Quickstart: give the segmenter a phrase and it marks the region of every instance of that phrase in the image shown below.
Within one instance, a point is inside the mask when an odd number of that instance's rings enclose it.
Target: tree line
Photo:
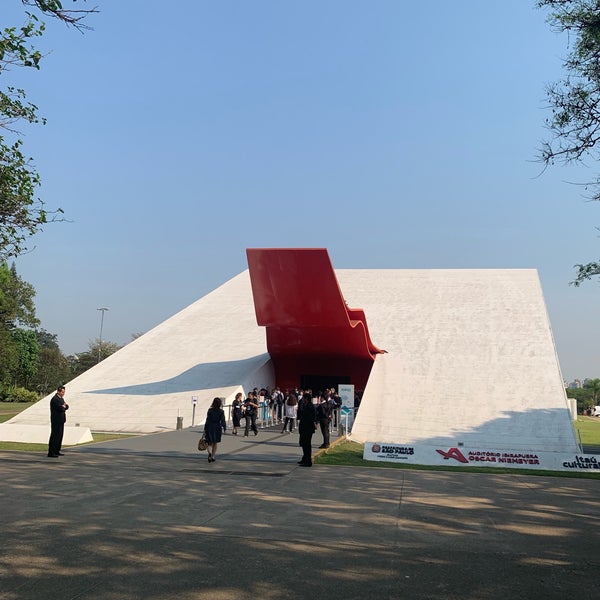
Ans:
[[[585,382],[582,388],[567,388],[567,397],[576,399],[577,403],[577,412],[584,415],[587,410],[593,410],[594,406],[600,405],[600,379],[596,378]]]
[[[0,401],[35,401],[76,377],[119,349],[121,347],[114,343],[97,339],[90,342],[88,349],[73,355],[65,356],[60,349],[56,334],[51,333],[40,327],[40,321],[36,316],[34,300],[35,291],[32,285],[22,280],[18,274],[14,263],[10,268],[6,262],[0,262]]]

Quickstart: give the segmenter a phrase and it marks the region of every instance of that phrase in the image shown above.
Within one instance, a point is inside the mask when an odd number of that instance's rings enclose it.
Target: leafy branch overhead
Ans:
[[[549,9],[548,21],[552,28],[559,32],[567,33],[570,45],[570,51],[563,64],[566,74],[562,81],[550,84],[546,90],[552,115],[545,121],[551,136],[550,140],[543,142],[539,151],[539,158],[545,165],[581,163],[587,158],[597,161],[600,156],[600,2],[596,0],[537,0],[537,7]],[[577,275],[572,283],[576,286],[600,274],[600,261],[576,265]],[[596,175],[584,185],[592,200],[600,201],[600,175]]]
[[[13,87],[0,88],[0,260],[5,260],[27,251],[27,240],[37,232],[48,222],[60,220],[63,211],[59,208],[49,210],[42,199],[35,195],[40,184],[40,178],[32,158],[23,153],[23,137],[18,127],[24,124],[44,124],[46,120],[38,115],[38,107],[27,101],[25,90]],[[60,0],[20,0],[25,7],[24,25],[7,27],[0,31],[0,75],[11,69],[19,67],[39,69],[43,55],[33,44],[33,40],[44,34],[45,24],[38,18],[47,15],[81,31],[90,28],[82,21],[91,13],[98,12],[96,8],[81,10],[65,10]]]

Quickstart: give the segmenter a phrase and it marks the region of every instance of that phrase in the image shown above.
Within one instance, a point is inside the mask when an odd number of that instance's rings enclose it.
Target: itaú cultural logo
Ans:
[[[462,463],[467,463],[469,462],[461,452],[458,448],[450,448],[447,452],[437,449],[436,451],[443,456],[445,460],[454,459]]]

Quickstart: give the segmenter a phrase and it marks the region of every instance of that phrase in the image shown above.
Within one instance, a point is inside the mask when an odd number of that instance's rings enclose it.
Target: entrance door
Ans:
[[[301,380],[300,384],[302,389],[312,389],[313,393],[320,391],[324,391],[325,389],[334,388],[337,390],[338,384],[351,384],[351,376],[333,375],[309,375],[303,374],[301,376]]]

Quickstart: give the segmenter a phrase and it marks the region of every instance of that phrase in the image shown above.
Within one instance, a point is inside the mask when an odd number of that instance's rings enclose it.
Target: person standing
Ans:
[[[232,403],[232,420],[233,424],[232,433],[233,435],[237,435],[240,424],[242,413],[242,398],[243,396],[241,392],[238,392],[235,397]]]
[[[214,462],[218,444],[221,440],[222,432],[226,431],[226,424],[225,415],[222,406],[222,401],[220,397],[215,397],[207,413],[204,429],[205,438],[208,444],[208,463]]]
[[[303,458],[297,463],[301,466],[308,467],[312,467],[312,454],[311,441],[317,425],[316,420],[316,412],[315,407],[312,401],[312,394],[309,392],[304,392],[297,412],[299,435],[300,435],[299,444],[302,448],[303,452]]]
[[[258,433],[256,424],[256,420],[258,408],[257,400],[253,392],[249,392],[248,396],[244,402],[245,409],[244,413],[245,421],[245,426],[244,437],[248,437],[249,431],[251,428],[255,435],[255,437]]]
[[[289,431],[291,434],[294,430],[294,425],[297,414],[297,405],[298,403],[295,395],[290,393],[287,397],[284,408],[284,422],[283,426],[282,433],[285,433],[289,421]]]
[[[340,423],[341,410],[342,404],[342,400],[338,393],[336,392],[335,388],[331,388],[331,397],[333,417],[333,427],[338,428]]]
[[[320,427],[323,438],[323,442],[320,448],[329,448],[330,442],[330,434],[329,429],[331,418],[331,403],[328,397],[324,396],[320,404],[317,405],[316,410],[316,417]]]
[[[66,420],[66,411],[69,407],[64,400],[65,390],[65,386],[59,386],[55,394],[50,401],[50,410],[51,432],[48,447],[48,457],[56,458],[63,455],[61,449],[64,431],[64,427]]]

